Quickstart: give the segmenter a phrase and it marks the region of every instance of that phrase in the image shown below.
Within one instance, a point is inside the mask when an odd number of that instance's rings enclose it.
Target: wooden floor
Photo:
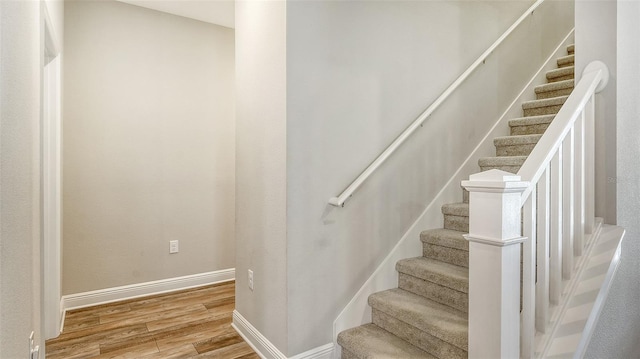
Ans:
[[[230,358],[255,359],[260,358],[231,326],[232,314],[235,304],[235,282],[228,282],[222,284],[85,308],[67,312],[63,332],[59,337],[46,342],[46,359],[66,358],[134,358],[138,359],[167,358]]]

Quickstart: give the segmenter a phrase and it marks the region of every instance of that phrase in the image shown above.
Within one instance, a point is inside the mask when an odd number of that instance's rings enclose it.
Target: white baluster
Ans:
[[[563,256],[562,267],[562,275],[563,279],[571,279],[573,272],[573,258],[574,254],[573,243],[574,197],[573,199],[574,183],[574,131],[572,127],[563,142],[562,151],[563,151],[562,158],[562,228],[563,232],[562,241],[562,252]]]
[[[595,171],[594,166],[595,162],[595,120],[594,95],[592,95],[584,110],[585,120],[585,203],[585,224],[587,233],[592,234],[595,227],[595,187],[594,183],[595,179]]]
[[[548,166],[544,173],[540,179],[537,186],[538,199],[537,210],[537,278],[536,288],[536,329],[545,334],[549,318],[549,251],[550,195],[550,170]]]
[[[595,172],[594,168],[595,164],[595,94],[591,94],[587,103],[584,109],[585,119],[585,180],[585,222],[587,233],[592,234],[595,228],[595,189],[594,191]],[[596,88],[594,89],[595,93],[599,93],[607,86],[610,76],[608,68],[602,61],[592,61],[583,69],[583,79],[589,75],[597,73],[599,77],[599,81]]]
[[[526,238],[523,243],[523,262],[522,291],[521,332],[521,358],[534,358],[535,318],[536,313],[535,302],[535,287],[536,275],[535,271],[536,255],[536,243],[537,239],[536,232],[536,210],[537,200],[536,187],[534,186],[532,191],[525,203],[523,207],[523,236]]]
[[[517,358],[520,354],[519,294],[520,290],[520,244],[524,239],[521,235],[521,193],[528,187],[529,183],[520,181],[520,177],[503,171],[491,170],[472,175],[469,181],[463,181],[462,185],[470,192],[470,203],[469,234],[465,236],[469,241],[469,342],[468,346],[470,358]]]
[[[576,121],[575,126],[575,171],[574,209],[574,256],[582,256],[584,247],[585,219],[585,195],[584,191],[585,187],[585,172],[584,170],[585,166],[584,162],[585,158],[584,121],[584,110]]]
[[[549,270],[550,286],[550,297],[551,303],[556,304],[560,302],[562,287],[562,210],[561,206],[562,200],[562,145],[551,161],[550,168],[550,242],[550,266]]]

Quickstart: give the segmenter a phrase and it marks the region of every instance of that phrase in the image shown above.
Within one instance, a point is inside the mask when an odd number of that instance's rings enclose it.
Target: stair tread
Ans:
[[[539,85],[534,88],[536,94],[545,92],[556,91],[570,88],[574,88],[574,84],[575,80],[573,79],[567,79],[569,80],[564,80],[545,84]]]
[[[569,96],[560,96],[546,99],[544,99],[527,101],[522,103],[522,109],[528,109],[544,107],[562,105],[564,104],[568,97]]]
[[[499,146],[507,146],[516,145],[537,143],[542,136],[541,134],[531,134],[527,135],[502,136],[494,138],[494,145]]]
[[[459,203],[452,203],[446,204],[442,206],[441,210],[444,215],[450,215],[468,217],[469,209],[469,204],[467,203],[461,202]]]
[[[548,124],[552,122],[556,115],[554,113],[550,115],[542,115],[525,117],[509,120],[509,127],[526,126],[544,124]]]
[[[365,358],[369,359],[380,358],[399,358],[416,359],[421,358],[432,359],[436,359],[435,357],[409,343],[402,339],[371,323],[346,330],[340,333],[337,340],[338,344],[359,358]]]
[[[575,66],[566,66],[568,67],[564,67],[548,71],[546,74],[547,79],[551,79],[555,78],[574,74],[574,70]]]
[[[571,54],[572,53],[574,53],[575,49],[575,45],[573,44],[571,44],[567,46],[567,52]]]
[[[441,285],[461,292],[468,293],[468,281],[469,277],[468,268],[423,257],[415,257],[401,260],[397,262],[396,267],[397,271],[420,279]]]
[[[478,160],[478,164],[482,167],[495,166],[520,166],[524,163],[528,156],[499,156],[497,157],[483,157]]]
[[[426,230],[421,233],[421,241],[424,243],[450,248],[468,251],[468,241],[462,235],[467,233],[448,229],[441,228],[435,229]]]
[[[464,350],[468,349],[468,321],[467,314],[460,311],[412,293],[398,288],[392,289],[372,294],[369,298],[369,305],[376,310],[381,311],[428,334],[444,341]]]
[[[557,63],[559,66],[570,63],[574,63],[575,56],[574,54],[570,54],[565,56],[564,56],[557,59]]]

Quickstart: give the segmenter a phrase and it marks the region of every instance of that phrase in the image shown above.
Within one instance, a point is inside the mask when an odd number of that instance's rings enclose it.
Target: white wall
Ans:
[[[65,6],[64,119],[63,132],[63,295],[218,270],[234,268],[234,219],[235,151],[233,82],[234,78],[234,35],[231,29],[113,1],[68,1]],[[169,255],[169,240],[180,240],[180,253]]]
[[[176,0],[164,1],[134,0],[116,0],[123,2],[164,12],[186,17],[227,27],[234,28],[234,0],[194,1],[190,0],[184,1],[174,1]]]
[[[613,84],[617,93],[617,99],[607,105],[615,108],[617,116],[616,126],[617,146],[616,151],[609,156],[617,156],[616,161],[617,207],[617,224],[625,229],[626,233],[623,241],[621,263],[617,272],[603,311],[587,351],[586,358],[636,358],[640,356],[640,308],[637,303],[640,296],[640,226],[638,220],[638,206],[640,202],[640,167],[638,160],[640,153],[640,88],[638,81],[640,77],[640,44],[638,40],[640,36],[640,3],[633,1],[617,1],[614,5],[609,2],[597,2],[591,6],[616,7],[614,20],[600,25],[600,32],[604,32],[609,46],[601,48],[599,55],[605,57],[612,57],[609,52],[613,51],[616,57],[617,79]],[[593,24],[600,24],[604,10],[600,10],[582,18],[576,17],[576,24],[580,24],[583,29],[593,28]]]
[[[341,191],[465,69],[519,17],[532,2],[289,2],[287,9],[287,105],[288,257],[289,353],[294,354],[332,341],[331,322],[466,158],[572,26],[572,3],[550,3],[544,10],[540,9],[513,37],[508,49],[496,54],[435,114],[413,138],[340,209],[329,206],[327,200]],[[530,33],[526,30],[547,19],[554,19],[543,32]]]
[[[608,67],[610,74],[609,84],[605,90],[596,96],[596,108],[597,116],[600,120],[596,122],[596,132],[595,201],[596,216],[603,217],[606,223],[616,224],[616,96],[617,88],[616,43],[613,39],[616,32],[617,0],[605,0],[603,1],[576,1],[576,31],[575,40],[576,49],[575,72],[577,81],[581,78],[582,72],[589,62],[596,60],[603,61]],[[587,22],[583,19],[593,19],[594,21]]]
[[[59,42],[58,45],[61,50],[63,49],[64,36],[64,0],[46,0],[44,3],[50,16],[57,41]]]
[[[28,358],[28,335],[34,330],[36,343],[42,343],[41,328],[40,251],[40,147],[39,139],[40,101],[41,30],[40,2],[0,1],[0,8],[0,358]]]
[[[286,354],[287,342],[287,247],[286,168],[287,164],[286,121],[286,3],[281,1],[237,1],[235,11],[236,47],[236,256],[236,310],[282,352]],[[254,270],[254,291],[249,290],[247,283],[247,269]]]

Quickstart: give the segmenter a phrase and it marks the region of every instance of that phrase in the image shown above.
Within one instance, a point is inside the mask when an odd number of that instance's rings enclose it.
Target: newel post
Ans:
[[[465,236],[469,243],[469,358],[520,358],[520,244],[525,238],[521,236],[521,195],[530,183],[521,181],[519,176],[496,169],[471,175],[469,181],[462,181],[462,186],[470,192],[469,203],[469,234]]]

